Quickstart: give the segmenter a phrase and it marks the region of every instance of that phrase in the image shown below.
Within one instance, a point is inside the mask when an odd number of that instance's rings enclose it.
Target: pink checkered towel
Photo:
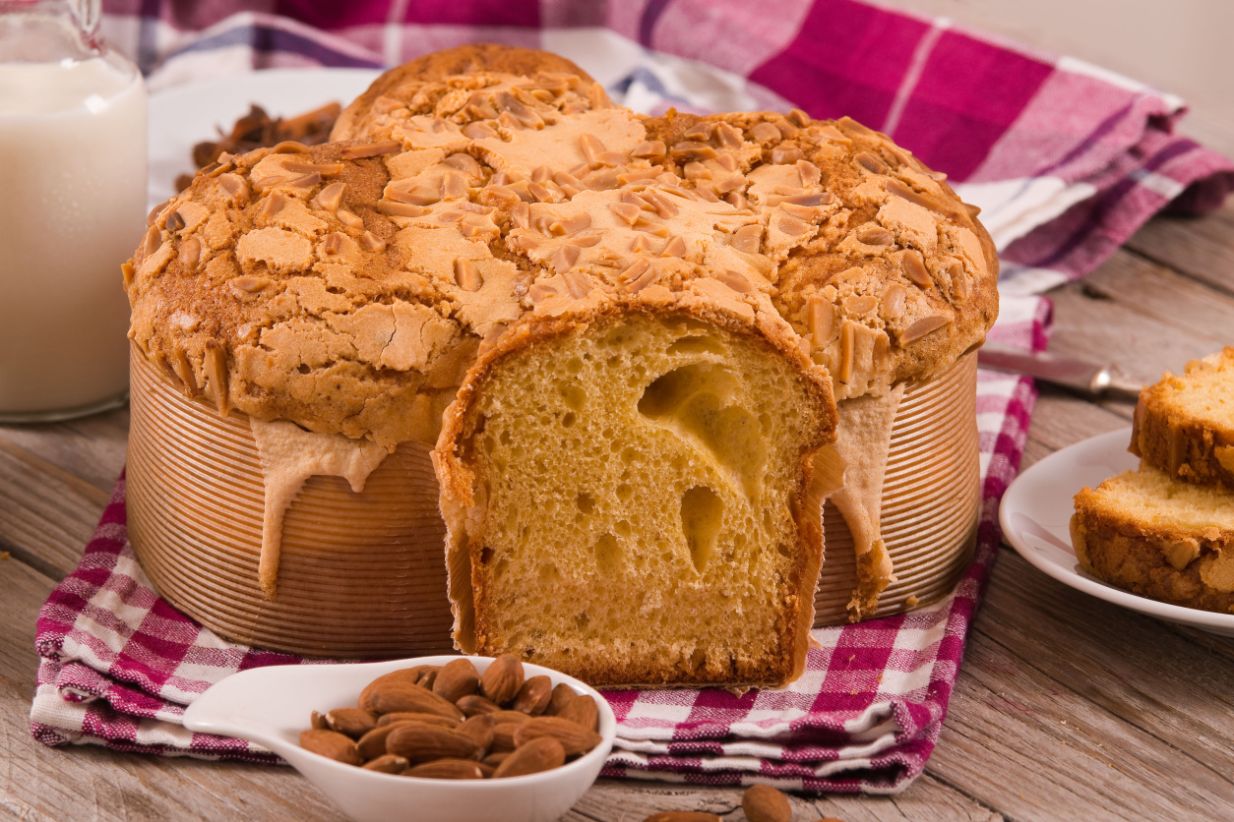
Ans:
[[[776,0],[718,3],[713,0],[642,0],[605,4],[566,0],[399,3],[363,0],[342,4],[281,3],[295,18],[239,11],[240,4],[221,0],[206,4],[106,1],[105,32],[140,61],[154,89],[191,78],[277,65],[376,66],[473,39],[546,47],[573,58],[609,87],[612,96],[642,110],[800,106],[817,117],[851,116],[894,137],[936,168],[949,172],[964,198],[979,205],[1003,256],[1002,313],[990,341],[1026,350],[1044,349],[1049,308],[1040,291],[1091,271],[1152,214],[1169,205],[1194,210],[1219,204],[1234,179],[1229,161],[1171,132],[1181,101],[1070,60],[1045,60],[948,27],[847,0]],[[740,698],[715,690],[614,691],[607,693],[619,720],[618,741],[606,774],[731,786],[759,780],[802,791],[896,792],[920,774],[936,742],[962,657],[966,633],[997,550],[996,506],[1019,461],[1035,394],[1028,379],[981,372],[978,403],[984,509],[976,558],[951,597],[914,613],[816,632],[805,675],[786,690],[750,692]],[[123,479],[77,569],[56,588],[39,616],[36,642],[41,661],[32,713],[32,733],[47,744],[103,744],[116,749],[268,761],[272,757],[242,741],[192,734],[179,723],[185,706],[214,682],[239,669],[307,660],[227,643],[173,609],[152,590],[126,542]]]

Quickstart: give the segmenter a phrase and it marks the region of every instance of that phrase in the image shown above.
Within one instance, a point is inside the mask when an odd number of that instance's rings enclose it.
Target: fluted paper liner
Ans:
[[[134,348],[131,372],[132,409],[128,461],[128,529],[133,548],[155,587],[173,605],[222,636],[239,642],[303,654],[342,657],[372,657],[439,653],[451,650],[443,545],[444,528],[438,512],[436,483],[426,446],[405,442],[374,471],[361,493],[353,493],[343,478],[316,476],[307,481],[286,512],[276,598],[264,597],[257,580],[263,517],[263,473],[247,418],[236,412],[223,419],[212,405],[185,397],[174,384]],[[971,555],[980,503],[975,398],[976,357],[968,354],[938,380],[908,389],[894,422],[883,497],[882,535],[892,557],[897,580],[884,591],[877,614],[899,612],[910,595],[923,605],[948,592]],[[839,514],[829,504],[825,511],[826,556],[818,592],[816,625],[841,623],[856,580],[851,537]]]

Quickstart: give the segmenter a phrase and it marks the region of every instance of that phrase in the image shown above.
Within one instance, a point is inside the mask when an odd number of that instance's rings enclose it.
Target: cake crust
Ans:
[[[570,672],[588,681],[610,685],[662,686],[716,684],[732,687],[777,687],[802,674],[814,612],[814,592],[824,555],[820,511],[825,494],[835,489],[815,466],[821,449],[833,440],[838,417],[828,373],[803,355],[791,330],[762,295],[749,295],[726,306],[694,295],[657,290],[632,299],[585,298],[550,316],[528,315],[482,354],[468,372],[455,400],[446,411],[440,438],[432,454],[441,488],[441,510],[447,527],[446,552],[451,606],[455,616],[455,645],[467,653],[501,653],[508,649],[483,610],[477,611],[475,601],[484,597],[485,575],[479,570],[479,557],[484,548],[485,496],[468,462],[467,447],[476,427],[476,404],[485,381],[502,359],[540,341],[571,332],[608,317],[638,313],[688,316],[759,341],[794,365],[820,419],[819,438],[801,456],[800,484],[792,491],[791,506],[797,528],[798,560],[784,589],[776,660],[760,669],[735,671],[727,666],[688,674],[665,664],[577,664]]]
[[[1195,380],[1209,378],[1234,382],[1234,347],[1228,347],[1219,353],[1187,364],[1182,375],[1166,374],[1162,380],[1141,392],[1134,416],[1130,451],[1154,467],[1179,480],[1197,483],[1219,483],[1234,490],[1234,419],[1215,413],[1201,414],[1180,401],[1179,395]]]
[[[332,131],[331,139],[336,141],[366,137],[372,126],[371,120],[375,106],[381,98],[410,100],[426,84],[452,76],[480,73],[498,73],[528,78],[549,74],[570,74],[594,85],[592,78],[572,61],[554,53],[536,49],[488,43],[464,45],[429,53],[384,72],[358,97],[341,112]],[[607,101],[602,88],[597,86],[601,98]]]
[[[481,72],[417,81],[422,92],[375,116],[364,141],[306,148],[292,144],[221,160],[154,215],[144,241],[124,268],[135,344],[188,392],[264,420],[287,419],[311,430],[392,444],[408,439],[434,443],[442,410],[481,345],[528,311],[553,311],[554,302],[598,290],[608,296],[636,294],[649,287],[713,295],[762,293],[800,336],[809,356],[832,373],[837,399],[884,393],[897,382],[929,379],[980,342],[995,316],[997,262],[986,232],[942,180],[885,138],[850,121],[815,122],[799,112],[646,118],[610,104],[579,74],[519,75]]]

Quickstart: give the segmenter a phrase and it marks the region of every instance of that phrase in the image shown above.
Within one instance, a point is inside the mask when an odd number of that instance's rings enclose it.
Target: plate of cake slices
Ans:
[[[1230,403],[1234,395],[1234,348],[1188,364],[1182,375],[1169,374],[1141,394],[1132,427],[1102,434],[1064,448],[1025,470],[1007,491],[1001,504],[1000,519],[1006,540],[1034,567],[1075,589],[1150,616],[1228,636],[1234,636],[1234,481]]]

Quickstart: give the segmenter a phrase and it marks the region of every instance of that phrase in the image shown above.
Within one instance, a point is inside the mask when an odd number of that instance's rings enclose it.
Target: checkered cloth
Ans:
[[[154,90],[197,78],[274,66],[380,66],[434,49],[479,39],[542,47],[570,56],[608,86],[613,97],[639,109],[731,110],[796,105],[821,118],[848,115],[892,135],[930,165],[948,172],[967,201],[978,203],[1003,256],[1002,313],[990,341],[1026,350],[1044,349],[1049,309],[1042,290],[1091,271],[1150,216],[1167,206],[1193,211],[1218,205],[1234,181],[1230,161],[1172,132],[1181,101],[1075,61],[1034,56],[949,27],[847,0],[733,0],[631,0],[619,3],[494,0],[320,3],[289,0],[276,5],[286,16],[240,10],[237,2],[165,3],[110,0],[103,28],[113,42],[139,60]],[[713,690],[612,691],[607,694],[619,719],[618,741],[606,774],[731,786],[761,780],[800,791],[897,792],[921,773],[939,733],[963,653],[965,636],[997,550],[996,506],[1019,463],[1035,393],[1027,379],[981,372],[977,398],[984,505],[977,556],[951,597],[913,613],[815,632],[805,675],[788,689],[735,695]],[[126,541],[123,479],[77,569],[56,588],[39,616],[36,642],[41,661],[32,713],[32,733],[47,744],[86,743],[154,753],[269,760],[270,756],[244,742],[190,733],[179,723],[185,706],[214,682],[239,669],[308,660],[227,643],[176,611],[152,590]]]

